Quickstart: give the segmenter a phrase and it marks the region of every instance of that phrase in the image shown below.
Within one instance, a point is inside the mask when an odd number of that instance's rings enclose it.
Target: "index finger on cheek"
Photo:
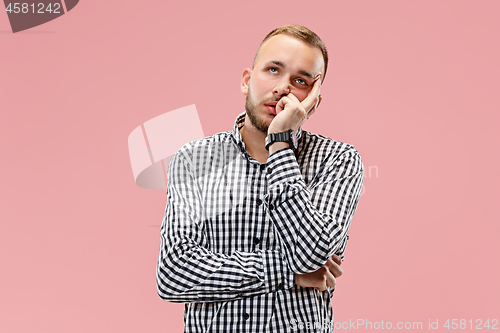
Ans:
[[[322,75],[320,72],[314,79],[313,89],[315,88],[320,89],[322,82]]]
[[[321,79],[320,81],[321,74],[319,74],[315,77],[315,81],[312,88],[309,92],[306,98],[301,102],[307,112],[311,111],[313,107],[317,106],[318,102],[320,88],[321,84]]]
[[[315,99],[316,99],[319,97],[321,86],[321,74],[318,74],[315,78],[315,80],[313,84],[313,86],[308,96],[310,96]]]

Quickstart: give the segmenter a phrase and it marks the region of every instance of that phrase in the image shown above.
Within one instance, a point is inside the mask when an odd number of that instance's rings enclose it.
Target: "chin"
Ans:
[[[257,114],[254,109],[250,111],[248,109],[246,112],[249,120],[253,126],[255,128],[260,131],[266,134],[271,123],[274,118],[274,115],[268,113],[262,114]]]

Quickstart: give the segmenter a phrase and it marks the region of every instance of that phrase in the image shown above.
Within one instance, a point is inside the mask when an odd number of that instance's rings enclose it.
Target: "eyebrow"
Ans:
[[[311,79],[311,80],[315,78],[308,72],[304,70],[299,70],[298,72],[299,74],[307,77]],[[272,63],[283,68],[287,67],[286,66],[285,64],[280,61],[274,60],[273,59]]]

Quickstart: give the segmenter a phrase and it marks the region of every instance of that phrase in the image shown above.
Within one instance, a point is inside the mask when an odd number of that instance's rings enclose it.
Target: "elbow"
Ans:
[[[157,290],[159,298],[164,301],[170,301],[170,297],[168,296],[171,296],[167,294],[158,286]]]
[[[172,280],[172,277],[175,273],[161,260],[158,262],[156,276],[157,291],[159,298],[165,301],[175,301],[174,299],[179,293],[175,291],[175,285],[176,287],[175,281]]]
[[[171,281],[168,280],[163,278],[158,275],[157,276],[157,292],[160,299],[165,301],[174,302],[178,302],[183,303],[186,301],[180,300],[180,296],[183,294],[175,291],[172,287]]]
[[[157,289],[158,295],[160,299],[164,301],[175,302],[173,295],[167,291],[159,285],[158,284]]]
[[[164,271],[163,273],[162,270],[158,265],[157,272],[156,281],[157,287],[157,291],[159,298],[165,301],[169,301],[172,295],[168,287],[168,281],[164,278],[169,275],[166,275]]]
[[[192,295],[190,295],[189,291],[192,286],[185,279],[180,271],[181,271],[177,265],[168,260],[162,260],[161,257],[157,264],[156,277],[157,291],[159,298],[165,301],[180,303],[187,303],[191,301]]]

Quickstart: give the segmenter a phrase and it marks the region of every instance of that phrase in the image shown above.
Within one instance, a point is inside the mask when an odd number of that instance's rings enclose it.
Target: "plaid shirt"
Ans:
[[[353,146],[298,129],[299,146],[295,153],[290,149],[282,149],[269,156],[267,163],[261,164],[248,155],[239,131],[244,125],[244,113],[238,116],[233,130],[188,143],[175,154],[168,168],[167,203],[161,230],[161,244],[157,269],[157,283],[159,296],[166,301],[186,303],[184,318],[185,332],[284,332],[333,330],[331,298],[333,294],[333,287],[321,292],[312,288],[304,288],[294,284],[295,275],[314,271],[322,267],[332,254],[343,255],[348,237],[348,232],[362,189],[363,167],[359,154]]]

